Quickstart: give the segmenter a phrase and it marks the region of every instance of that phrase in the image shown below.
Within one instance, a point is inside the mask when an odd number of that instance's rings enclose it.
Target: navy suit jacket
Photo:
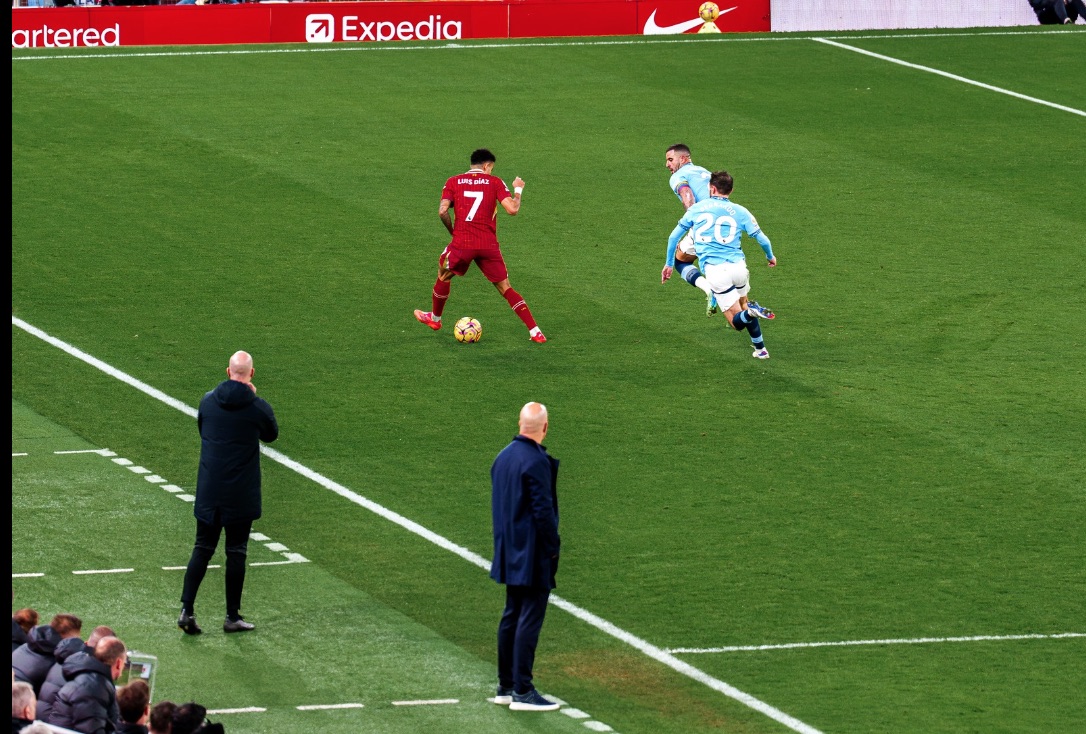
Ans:
[[[501,584],[554,589],[560,546],[556,484],[559,461],[548,455],[545,447],[520,434],[497,456],[491,470],[494,553],[490,576]]]

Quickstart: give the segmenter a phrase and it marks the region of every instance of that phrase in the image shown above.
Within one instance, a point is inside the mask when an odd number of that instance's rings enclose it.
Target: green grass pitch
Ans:
[[[821,732],[1075,732],[1086,719],[1086,638],[1050,636],[1086,632],[1086,465],[1086,213],[1085,88],[1063,70],[1086,68],[1086,33],[1028,31],[837,35],[837,41],[914,65],[901,65],[797,36],[483,44],[12,52],[12,315],[191,406],[220,379],[234,349],[254,353],[257,385],[279,413],[283,436],[274,447],[302,465],[484,557],[490,556],[488,468],[528,399],[550,406],[549,450],[560,459],[563,555],[558,595],[663,650],[869,640],[1036,635],[1026,639],[674,653],[681,660]],[[536,665],[537,685],[585,714],[518,716],[492,704],[495,629],[504,596],[481,569],[266,458],[264,511],[250,561],[282,561],[276,542],[306,561],[250,568],[243,611],[260,627],[252,636],[221,635],[221,571],[210,572],[196,609],[207,633],[186,639],[174,628],[182,573],[195,523],[182,494],[193,491],[199,447],[194,420],[12,325],[12,603],[114,626],[130,647],[159,657],[155,697],[258,712],[218,714],[230,732],[567,732],[672,733],[789,731],[783,724],[553,607],[547,618]],[[692,146],[695,162],[736,176],[734,200],[751,208],[772,240],[781,265],[768,270],[756,246],[748,247],[753,296],[778,312],[764,328],[770,361],[751,360],[747,338],[704,316],[701,294],[680,281],[658,284],[667,236],[682,210],[668,189],[663,150],[679,140]],[[496,151],[498,175],[527,180],[522,214],[498,222],[511,277],[551,341],[540,347],[476,270],[455,282],[446,315],[478,317],[485,336],[472,346],[416,324],[411,309],[428,308],[437,255],[448,241],[436,213],[441,184],[481,145]],[[112,459],[124,457],[183,490],[170,492]],[[916,69],[930,66],[1031,100]],[[75,576],[74,570],[122,568],[131,572]],[[348,702],[363,708],[298,710]]]

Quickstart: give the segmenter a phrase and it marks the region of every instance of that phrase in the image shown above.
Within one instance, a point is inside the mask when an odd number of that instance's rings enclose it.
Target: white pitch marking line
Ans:
[[[647,656],[684,675],[755,710],[800,734],[822,734],[817,729],[755,697],[702,671],[658,647],[598,616],[556,595],[551,595],[550,602],[584,622],[640,651]],[[368,499],[279,452],[266,446],[261,446],[261,452],[270,459],[288,468],[346,499],[460,557],[486,571],[490,570],[490,562],[476,553],[455,543],[412,520]],[[189,416],[195,418],[198,411],[178,400],[18,318],[12,315],[13,325]]]
[[[250,539],[260,542],[261,541],[267,541],[271,539],[267,536],[258,532],[250,532]]]
[[[23,457],[28,455],[29,454],[25,452],[21,452],[19,453],[13,452],[12,455],[13,459],[15,457]]]
[[[119,568],[117,569],[105,569],[83,570],[78,570],[72,571],[72,574],[77,575],[108,574],[130,573],[135,570],[132,568]]]
[[[296,707],[299,711],[322,710],[347,709],[360,709],[364,707],[364,704],[358,703],[344,703],[342,704],[316,705],[301,705]]]
[[[183,491],[182,487],[172,484],[164,484],[161,488],[169,492],[174,493],[178,493]]]
[[[109,449],[86,449],[84,450],[76,450],[54,451],[54,455],[63,455],[86,454],[91,453],[105,456]]]
[[[167,567],[162,567],[162,570],[172,571],[181,570],[187,570],[187,566],[169,566]],[[221,568],[221,565],[215,564],[211,564],[213,565],[208,565],[207,569],[216,569]]]
[[[593,731],[602,732],[613,732],[614,730],[608,725],[602,722],[592,720],[583,722],[583,726]]]
[[[412,706],[435,705],[458,704],[460,699],[435,699],[433,700],[419,700],[397,701],[393,701],[390,703],[394,706]]]
[[[111,460],[115,463],[121,466],[130,466],[134,463],[130,460],[122,457],[118,457]]]
[[[272,551],[278,552],[282,552],[289,551],[288,547],[281,543],[275,542],[270,542],[265,544],[266,548]]]
[[[188,494],[175,494],[174,496],[184,501],[189,502],[195,502],[195,496]]]
[[[300,554],[294,553],[284,553],[283,555],[287,557],[290,562],[295,563],[307,563],[310,561]]]
[[[167,480],[162,477],[158,475],[152,475],[143,477],[148,482],[157,484],[161,484],[166,482]]]
[[[912,63],[857,47],[823,38],[812,38],[815,41],[914,69],[924,71],[992,91],[1081,116],[1086,117],[1086,111],[1080,110],[1022,94],[930,67]]]
[[[13,578],[31,578],[42,577],[46,574],[42,573],[12,573],[11,576]]]
[[[504,43],[463,43],[451,42],[440,45],[381,44],[341,45],[330,47],[281,48],[261,49],[117,53],[85,54],[66,54],[12,57],[12,62],[51,60],[126,59],[132,58],[290,54],[305,53],[339,53],[405,51],[435,51],[448,50],[467,51],[479,49],[510,49],[554,47],[657,45],[668,45],[688,43],[732,43],[808,41],[815,37],[808,35],[781,35],[752,37],[726,35],[722,36],[697,36],[690,34],[681,39],[660,39],[646,40],[643,35],[634,40],[600,40],[541,42],[525,43],[512,39]],[[826,38],[849,40],[866,39],[935,38],[985,36],[1026,36],[1045,35],[1071,37],[1076,33],[1037,30],[1033,31],[1005,31],[942,33],[911,33],[905,34],[820,36]]]
[[[749,646],[730,646],[710,648],[672,648],[667,651],[673,654],[700,654],[756,651],[847,646],[913,644],[994,641],[1004,641],[1038,639],[1057,639],[1086,637],[1086,633],[1060,633],[1056,634],[1029,634],[996,636],[988,635],[953,637],[930,638],[890,639],[794,643]]]
[[[591,718],[589,714],[579,709],[566,707],[559,710],[566,716],[576,719],[586,719]]]
[[[267,711],[267,708],[255,707],[247,707],[245,708],[219,709],[213,710],[208,710],[206,714],[216,715],[246,713],[262,713]]]
[[[151,470],[141,466],[128,466],[127,468],[134,473],[142,475],[151,473]]]
[[[283,561],[261,562],[255,562],[248,564],[252,567],[263,566],[272,566],[289,565],[308,562],[308,561],[287,560]]]

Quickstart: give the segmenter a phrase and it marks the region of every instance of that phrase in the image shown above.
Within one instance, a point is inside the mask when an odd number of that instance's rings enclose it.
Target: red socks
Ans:
[[[536,328],[537,324],[532,315],[530,310],[522,297],[514,289],[510,288],[504,293],[504,297],[518,317],[521,319],[530,330]]]
[[[442,314],[451,290],[451,282],[438,280],[435,283],[432,295],[432,313],[439,318]]]

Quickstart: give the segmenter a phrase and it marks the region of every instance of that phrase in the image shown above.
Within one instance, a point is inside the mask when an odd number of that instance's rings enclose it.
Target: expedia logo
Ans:
[[[339,21],[340,32],[338,39],[335,32],[337,21],[332,14],[311,14],[305,18],[305,41],[312,43],[324,43],[337,41],[357,41],[456,40],[462,38],[462,22],[457,20],[443,21],[440,15],[431,15],[425,20],[414,23],[407,21],[362,21],[356,16],[343,16]]]

